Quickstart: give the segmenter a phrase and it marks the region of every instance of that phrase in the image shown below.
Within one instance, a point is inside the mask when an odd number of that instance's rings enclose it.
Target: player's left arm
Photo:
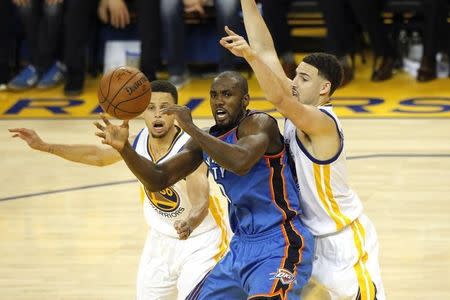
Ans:
[[[190,110],[186,107],[175,105],[166,109],[165,113],[170,114],[174,114],[179,124],[204,151],[216,162],[223,167],[239,175],[245,175],[266,152],[273,153],[281,149],[278,127],[275,121],[267,115],[261,114],[257,114],[247,117],[239,126],[238,130],[239,138],[236,144],[229,144],[205,132],[199,128],[192,122],[192,118]]]
[[[177,231],[179,238],[183,240],[189,237],[193,230],[199,226],[207,215],[209,210],[209,184],[207,176],[207,167],[203,162],[197,170],[190,175],[186,177],[186,183],[188,196],[192,207],[187,219],[175,222],[174,226]]]

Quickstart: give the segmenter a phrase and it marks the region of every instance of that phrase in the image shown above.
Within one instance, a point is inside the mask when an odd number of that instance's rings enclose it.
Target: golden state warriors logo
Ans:
[[[168,187],[156,193],[153,193],[146,190],[147,197],[148,197],[152,205],[156,208],[164,212],[168,212],[169,213],[175,211],[179,207],[180,203],[180,199],[178,194],[172,187]]]

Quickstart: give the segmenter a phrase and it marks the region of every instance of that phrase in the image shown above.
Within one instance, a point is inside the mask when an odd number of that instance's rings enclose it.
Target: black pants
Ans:
[[[13,11],[14,11],[12,3],[10,0],[0,0],[0,35],[1,39],[0,48],[0,83],[6,83],[10,79],[11,73],[10,67],[11,63],[13,47],[13,37],[15,33],[13,29],[14,28],[13,19]]]
[[[279,56],[281,56],[292,51],[290,31],[287,21],[287,14],[289,10],[291,4],[291,0],[262,0],[262,10],[264,19],[271,34],[273,39],[276,50]]]
[[[91,31],[97,19],[96,12],[98,4],[98,0],[65,0],[65,7],[64,24],[65,28],[64,33],[64,61],[67,67],[67,78],[68,82],[76,81],[81,83],[84,79],[86,67],[86,50],[90,37]]]
[[[434,61],[439,48],[446,46],[450,47],[450,43],[448,41],[450,39],[450,34],[449,26],[447,22],[449,0],[424,0],[423,3],[424,20],[423,37],[424,52],[423,53],[424,59],[430,62]],[[447,41],[448,46],[445,42],[441,43],[439,41]]]
[[[62,3],[50,5],[47,4],[45,0],[31,0],[29,6],[21,7],[23,6],[17,7],[23,26],[25,34],[25,38],[30,54],[30,63],[34,65],[41,72],[46,71],[59,57],[59,51],[61,44],[61,28],[63,12],[63,7]]]
[[[339,57],[351,53],[355,51],[355,38],[357,31],[358,25],[368,33],[373,51],[376,56],[385,56],[394,57],[396,52],[392,42],[388,36],[386,27],[383,23],[381,17],[381,0],[318,0],[324,16],[328,32],[328,43],[329,51]]]

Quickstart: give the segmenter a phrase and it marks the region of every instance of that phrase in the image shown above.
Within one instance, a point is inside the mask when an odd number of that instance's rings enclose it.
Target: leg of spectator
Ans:
[[[38,56],[38,38],[40,30],[40,18],[42,7],[44,0],[31,0],[28,6],[18,6],[18,11],[23,27],[25,35],[25,39],[27,47],[30,57],[30,63],[36,67],[39,57]]]
[[[327,51],[337,56],[343,66],[344,74],[342,85],[349,83],[354,78],[354,54],[356,51],[356,43],[357,25],[355,21],[355,17],[351,9],[347,0],[319,0],[319,4],[325,20],[327,31]]]
[[[289,10],[291,0],[281,0],[277,1],[267,0],[262,0],[262,10],[263,16],[268,28],[272,35],[275,47],[278,54],[280,56],[289,52],[292,52],[291,42],[290,31],[287,21],[287,14]]]
[[[381,18],[381,1],[377,0],[350,0],[352,8],[359,22],[368,34],[370,39],[372,48],[375,55],[374,66],[372,77],[372,81],[381,81],[386,80],[392,77],[395,64],[398,56],[392,41],[389,38],[386,26]],[[377,58],[382,58],[379,64]]]
[[[348,0],[319,0],[319,4],[325,20],[327,31],[327,51],[339,57],[342,57],[355,52],[356,48],[355,40],[356,30],[355,18],[348,4]]]
[[[447,26],[446,18],[448,14],[447,7],[447,0],[425,0],[423,3],[424,18],[423,39],[423,43],[424,49],[420,68],[418,72],[417,79],[418,81],[423,82],[429,81],[435,79],[437,75],[436,72],[436,57],[439,47],[439,36],[448,36],[444,32],[448,25]]]
[[[43,9],[43,14],[40,25],[41,29],[38,39],[38,48],[39,68],[44,71],[48,70],[55,62],[59,57],[60,53],[58,52],[62,44],[61,42],[63,13],[63,4],[59,3],[50,5],[45,1]]]
[[[179,0],[160,0],[161,10],[161,22],[163,35],[167,49],[167,59],[168,71],[170,76],[182,76],[186,69],[184,56],[185,54],[185,38],[184,9],[183,1]]]
[[[156,69],[160,62],[161,41],[160,0],[138,0],[138,26],[141,43],[141,69],[150,81],[156,80]]]
[[[2,37],[2,41],[0,44],[0,90],[6,87],[5,85],[9,80],[11,75],[10,64],[11,55],[13,39],[11,30],[12,26],[13,6],[11,1],[0,1],[0,36]]]
[[[238,24],[239,20],[239,12],[240,4],[239,0],[215,0],[214,4],[216,12],[216,19],[219,34],[221,37],[224,33],[224,28],[227,24],[231,28],[236,28]],[[235,57],[231,53],[222,47],[220,47],[221,55],[221,59],[219,63],[219,71],[232,70],[235,68],[235,63],[234,65]]]
[[[90,24],[95,21],[96,15],[95,15],[98,2],[97,0],[65,0],[65,14],[64,18],[65,22],[64,41],[64,53],[65,63],[67,67],[67,78],[64,90],[65,90],[66,95],[77,95],[81,93],[83,88],[85,73],[86,49],[89,40]]]

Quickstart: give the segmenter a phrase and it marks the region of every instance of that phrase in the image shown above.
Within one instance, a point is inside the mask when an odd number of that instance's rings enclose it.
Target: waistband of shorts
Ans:
[[[258,242],[266,240],[272,240],[273,238],[280,237],[284,239],[284,235],[282,229],[282,225],[284,224],[280,224],[275,227],[260,233],[251,234],[235,233],[233,236],[234,238],[242,241],[251,242]],[[290,222],[298,229],[299,226],[303,226],[299,218],[297,223],[294,217],[294,219],[284,222]]]
[[[361,215],[356,218],[349,224],[343,227],[341,230],[332,232],[326,234],[315,236],[318,238],[324,238],[340,234],[342,232],[348,228],[350,228],[351,225],[363,215]]]

